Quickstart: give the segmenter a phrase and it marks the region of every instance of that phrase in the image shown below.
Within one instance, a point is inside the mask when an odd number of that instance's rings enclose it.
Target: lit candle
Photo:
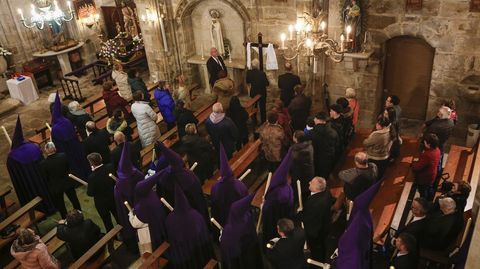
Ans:
[[[293,25],[289,25],[288,29],[289,31],[289,36],[290,34],[289,39],[292,40],[293,40],[293,29],[294,29]]]
[[[367,32],[369,31],[365,31],[364,43],[368,42],[367,41]]]
[[[285,33],[281,33],[280,37],[282,44],[281,49],[284,49],[285,47],[285,43],[286,35]]]
[[[72,12],[71,3],[70,1],[67,1],[67,5],[69,12]]]
[[[325,21],[322,21],[320,25],[322,31],[325,31],[326,25]]]
[[[349,24],[346,28],[347,40],[348,43],[350,40],[350,34],[352,30],[352,28]]]
[[[317,61],[316,57],[313,57],[313,72],[315,75],[318,71],[317,70]]]
[[[145,15],[141,15],[141,21],[144,22],[146,21],[146,19]]]
[[[312,26],[311,25],[307,25],[305,28],[305,30],[308,34],[311,30],[312,32]]]
[[[203,61],[204,57],[204,47],[202,43],[201,48],[201,58]]]
[[[17,11],[20,16],[21,16],[21,20],[25,20],[22,9],[19,8]]]
[[[343,34],[341,34],[340,39],[340,51],[342,51],[343,53],[344,49],[344,43],[345,39]]]

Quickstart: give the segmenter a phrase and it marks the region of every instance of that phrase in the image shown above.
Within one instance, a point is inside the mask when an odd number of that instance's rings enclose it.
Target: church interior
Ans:
[[[0,0],[0,244],[0,268],[273,268],[359,268],[480,268],[480,192],[477,188],[480,178],[480,0]]]

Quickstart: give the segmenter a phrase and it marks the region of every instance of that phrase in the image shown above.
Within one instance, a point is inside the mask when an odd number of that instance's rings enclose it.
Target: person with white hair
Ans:
[[[328,234],[332,214],[331,211],[331,207],[334,203],[334,199],[331,194],[327,189],[326,179],[319,177],[314,177],[309,184],[309,188],[311,195],[308,197],[303,209],[299,216],[305,227],[305,231],[308,245],[311,251],[311,259],[316,260],[321,262],[325,261],[325,240]]]
[[[67,117],[72,123],[76,128],[83,140],[87,137],[85,126],[88,121],[93,121],[92,117],[83,109],[77,101],[73,101],[68,104],[68,108],[69,112],[67,116]]]
[[[266,120],[266,109],[267,87],[269,86],[269,82],[264,71],[259,69],[259,60],[255,58],[252,62],[252,69],[247,71],[246,76],[246,82],[249,86],[249,96],[253,98],[257,95],[260,95],[261,97],[258,104],[260,112],[261,120],[263,124]]]
[[[353,112],[352,123],[353,126],[355,130],[358,122],[358,121],[360,106],[359,102],[357,98],[356,90],[354,88],[350,88],[350,87],[346,89],[345,96],[349,103],[349,106]]]
[[[219,76],[218,76],[220,71],[225,71],[227,74],[227,68],[224,62],[222,57],[220,56],[218,51],[217,48],[213,47],[210,50],[210,56],[206,63],[208,72],[209,74],[209,83],[212,88],[217,80],[218,80]]]
[[[451,197],[438,199],[440,210],[432,214],[425,228],[420,241],[421,243],[420,247],[431,250],[443,250],[447,249],[456,242],[457,238],[462,230],[464,225],[463,212],[458,212],[456,209],[456,203]]]
[[[212,112],[209,117],[205,123],[206,128],[212,142],[218,154],[220,150],[220,144],[223,144],[226,154],[229,159],[231,158],[235,149],[235,145],[238,138],[238,130],[234,122],[230,118],[225,115],[222,104],[217,102],[212,106]]]
[[[439,139],[439,147],[443,156],[444,146],[448,139],[453,131],[454,125],[455,127],[454,121],[450,119],[451,109],[445,106],[439,107],[439,109],[435,118],[425,122],[423,136],[424,138],[428,134],[436,134]]]

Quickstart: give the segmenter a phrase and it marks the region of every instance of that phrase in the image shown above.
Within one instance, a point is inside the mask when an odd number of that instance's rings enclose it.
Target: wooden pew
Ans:
[[[148,254],[148,253],[139,259],[136,264],[140,261],[141,261],[141,265],[137,268],[142,269],[155,269],[164,268],[168,264],[168,260],[160,256],[164,255],[170,245],[166,242],[163,242],[152,254]]]
[[[117,235],[121,230],[123,226],[117,225],[104,236],[94,245],[81,257],[76,261],[68,267],[69,269],[90,268],[99,268],[103,265],[113,252],[119,245],[115,247],[114,241]],[[99,251],[103,252],[95,259],[90,261],[90,259],[98,253]],[[104,249],[106,245],[108,249]]]
[[[204,269],[213,269],[218,268],[218,261],[217,261],[213,259],[211,259],[204,267]]]
[[[8,215],[8,209],[14,205],[15,203],[15,201],[5,197],[12,192],[12,187],[10,186],[5,186],[4,188],[0,189],[0,212],[4,213],[5,217],[9,216]]]
[[[65,243],[65,242],[61,240],[56,237],[57,230],[56,226],[46,234],[45,235],[41,237],[41,241],[45,243],[47,245],[48,253],[52,255],[62,247]],[[14,259],[4,268],[7,269],[11,269],[20,267],[20,262]]]
[[[235,177],[240,177],[245,170],[247,170],[248,166],[257,158],[260,153],[261,140],[257,139],[257,140],[247,143],[240,151],[236,152],[233,156],[229,161],[229,164],[232,170]],[[217,170],[215,174],[209,179],[205,181],[202,187],[203,192],[206,196],[211,194],[211,189],[216,182],[220,179],[220,171]]]
[[[249,116],[249,118],[252,118],[258,112],[258,108],[254,105],[260,100],[261,96],[262,95],[257,95],[247,101],[243,107],[245,107],[246,110]]]
[[[12,214],[6,219],[0,223],[0,231],[12,224],[16,224],[20,226],[19,228],[26,228],[32,225],[36,225],[37,222],[45,216],[45,214],[39,211],[36,211],[35,208],[43,200],[39,197],[35,197],[34,199],[18,210]],[[11,242],[16,238],[16,234],[12,234],[12,236],[5,238],[0,238],[0,249],[7,245]]]

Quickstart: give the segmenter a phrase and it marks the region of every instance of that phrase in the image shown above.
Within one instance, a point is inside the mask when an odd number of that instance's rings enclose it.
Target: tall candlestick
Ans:
[[[21,17],[21,20],[25,20],[22,9],[19,8],[17,11]]]
[[[340,47],[340,49],[343,53],[344,49],[344,41],[345,39],[343,33],[340,37],[340,44],[341,42]]]
[[[294,29],[293,25],[289,25],[288,29],[289,31],[289,40],[293,40],[293,29]]]
[[[201,48],[201,59],[203,60],[205,58],[204,55],[204,47],[202,43]]]
[[[164,50],[166,52],[168,52],[168,47],[166,37],[165,29],[164,27],[163,16],[160,16],[160,26],[162,35]]]
[[[70,1],[67,1],[67,6],[70,13],[72,12],[71,3]]]
[[[365,31],[364,43],[367,43],[367,32],[369,31]]]
[[[316,57],[313,57],[313,73],[316,74],[318,72],[317,67],[317,62],[318,64]]]
[[[281,33],[280,37],[281,39],[282,44],[281,49],[284,49],[285,47],[285,43],[286,35],[285,33]]]
[[[352,32],[352,28],[349,24],[346,28],[346,35],[347,33],[346,39],[348,43],[350,40],[350,33]]]

